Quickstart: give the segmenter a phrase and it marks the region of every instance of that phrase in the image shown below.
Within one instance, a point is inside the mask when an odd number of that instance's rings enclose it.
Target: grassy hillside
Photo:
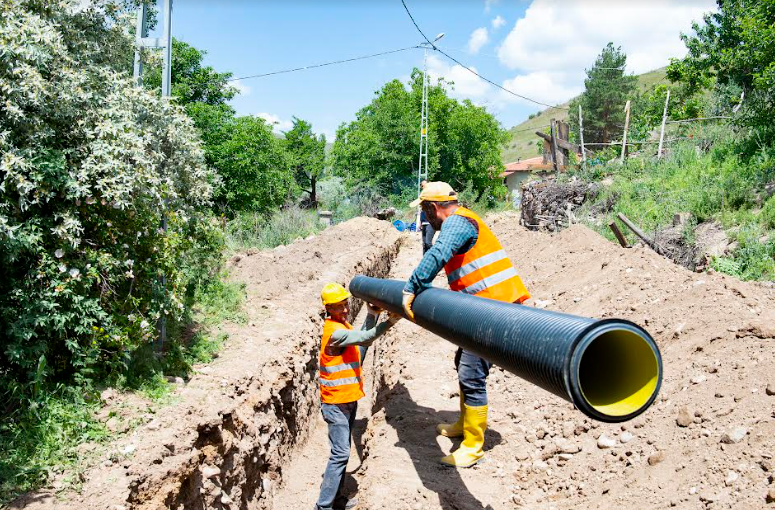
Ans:
[[[535,134],[535,130],[542,130],[548,126],[552,118],[559,120],[567,120],[568,110],[550,108],[537,113],[535,117],[509,129],[511,140],[507,143],[502,153],[502,162],[507,163],[515,161],[519,158],[524,159],[540,155],[536,143],[538,138]],[[659,83],[667,83],[665,67],[638,76],[638,91],[642,92]],[[559,105],[562,108],[567,108],[570,101]]]

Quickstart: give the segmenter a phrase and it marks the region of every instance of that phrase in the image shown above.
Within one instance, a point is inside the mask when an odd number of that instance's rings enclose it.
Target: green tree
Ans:
[[[578,106],[582,105],[584,121],[584,143],[607,143],[622,132],[625,114],[624,109],[627,99],[631,99],[636,87],[637,78],[633,75],[625,75],[626,54],[609,42],[597,58],[592,68],[586,70],[585,91],[570,103],[569,122],[577,140],[578,138]]]
[[[389,194],[398,194],[416,185],[422,93],[422,72],[414,68],[408,87],[397,80],[390,81],[377,93],[375,99],[356,114],[356,121],[339,126],[331,157],[331,166],[334,172],[344,178],[350,188],[365,183]],[[507,135],[495,118],[484,109],[467,101],[459,102],[447,96],[447,88],[455,84],[440,81],[429,87],[429,179],[443,179],[462,190],[469,182],[477,194],[481,195],[488,191],[501,192],[502,184],[499,176],[503,168],[500,158],[500,148],[507,139]]]
[[[326,139],[324,135],[317,136],[313,133],[311,123],[293,116],[293,128],[285,133],[285,144],[295,181],[309,196],[310,206],[317,207],[317,182],[322,175],[325,163],[325,151]]]
[[[271,126],[259,117],[246,116],[232,119],[221,128],[229,135],[223,136],[222,141],[211,148],[211,157],[223,180],[223,185],[216,190],[215,199],[222,208],[232,213],[243,211],[254,211],[266,214],[298,196],[298,188],[295,182],[290,168],[291,162],[281,140],[274,136]]]
[[[705,14],[703,25],[693,23],[694,35],[681,34],[689,53],[682,59],[673,59],[669,65],[667,75],[671,80],[680,82],[695,90],[709,87],[716,83],[722,86],[733,85],[739,86],[745,93],[745,99],[736,121],[741,126],[754,129],[755,133],[753,137],[759,147],[763,144],[771,146],[775,143],[775,130],[772,113],[775,102],[775,0],[759,0],[754,2],[741,0],[718,1],[719,11]]]

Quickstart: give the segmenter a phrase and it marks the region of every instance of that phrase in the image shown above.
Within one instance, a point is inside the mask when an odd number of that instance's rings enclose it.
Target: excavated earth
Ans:
[[[721,275],[689,272],[645,248],[623,249],[578,224],[555,235],[520,228],[518,215],[509,213],[489,218],[491,226],[511,256],[533,296],[527,305],[592,317],[619,317],[633,320],[650,331],[662,350],[665,376],[659,398],[645,414],[630,422],[616,425],[593,422],[560,399],[494,366],[489,381],[490,419],[484,460],[471,469],[454,470],[436,463],[458,443],[435,435],[435,423],[455,420],[458,403],[457,383],[452,361],[455,346],[403,320],[369,350],[365,363],[367,398],[360,403],[347,482],[363,509],[512,509],[617,508],[746,509],[775,508],[775,289]],[[232,277],[247,284],[247,325],[229,325],[230,340],[221,356],[181,387],[176,403],[158,411],[154,420],[122,438],[104,457],[110,461],[87,472],[81,493],[57,496],[44,490],[16,502],[11,508],[52,509],[312,509],[328,454],[326,428],[318,411],[317,350],[322,321],[318,293],[325,281],[346,282],[357,273],[405,280],[422,255],[418,237],[396,233],[386,221],[358,219],[330,228],[319,236],[284,247],[232,258]]]

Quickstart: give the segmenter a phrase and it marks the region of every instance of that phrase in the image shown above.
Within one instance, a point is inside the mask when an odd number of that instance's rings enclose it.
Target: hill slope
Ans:
[[[507,163],[515,161],[519,158],[523,159],[533,157],[539,154],[536,144],[538,137],[534,134],[536,130],[544,129],[549,125],[550,119],[567,120],[568,116],[568,110],[562,108],[567,108],[570,101],[557,106],[561,108],[550,108],[537,113],[535,117],[526,120],[520,124],[513,127],[509,130],[511,138],[502,152],[502,162]],[[660,83],[668,83],[666,76],[666,67],[638,75],[638,91],[642,92]]]

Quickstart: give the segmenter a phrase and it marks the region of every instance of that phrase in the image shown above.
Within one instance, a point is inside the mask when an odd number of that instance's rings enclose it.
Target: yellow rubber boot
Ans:
[[[438,424],[436,428],[438,434],[447,437],[451,437],[451,438],[463,436],[464,418],[465,407],[464,404],[464,398],[461,392],[460,397],[460,414],[457,422],[450,424]]]
[[[483,457],[484,433],[487,427],[487,417],[488,405],[473,407],[464,404],[464,417],[463,434],[464,438],[459,448],[449,455],[442,458],[441,463],[452,466],[459,467],[469,467],[473,465]]]

